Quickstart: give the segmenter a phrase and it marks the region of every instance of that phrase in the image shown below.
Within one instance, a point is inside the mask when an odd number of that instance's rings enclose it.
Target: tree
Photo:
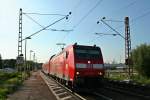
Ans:
[[[0,53],[0,69],[4,68],[3,67],[2,62],[2,58]]]
[[[144,44],[140,44],[142,45],[138,46],[133,50],[132,51],[132,55],[133,65],[137,71],[138,71],[140,75],[148,77],[150,77],[150,45]]]
[[[5,59],[4,61],[3,59],[4,68],[10,67],[11,68],[15,68],[16,62],[16,60],[14,59]]]

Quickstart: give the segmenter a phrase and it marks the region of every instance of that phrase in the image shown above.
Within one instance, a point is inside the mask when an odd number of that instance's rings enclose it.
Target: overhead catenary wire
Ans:
[[[83,20],[85,20],[88,16],[88,15],[94,11],[94,9],[104,0],[99,0],[95,5],[95,6],[90,9],[79,21],[76,25],[73,26],[73,30],[75,28],[83,22]]]
[[[74,12],[74,15],[76,10],[80,5],[82,0],[78,0],[80,1],[78,2],[77,3],[74,7],[72,7],[70,11]],[[69,20],[68,21],[72,19],[72,15]]]
[[[116,12],[120,11],[120,10],[123,11],[121,10],[126,9],[132,6],[138,2],[139,1],[135,0],[126,5],[121,8],[117,9],[119,10],[114,11],[113,10],[113,14]],[[117,22],[125,22],[123,21],[113,20],[109,19],[111,20],[106,20],[104,21]],[[122,25],[117,27],[114,29],[118,29],[124,27],[124,25]],[[108,32],[110,32],[109,30]]]
[[[24,39],[22,39],[22,41],[26,39],[28,37],[33,37],[31,36],[35,35],[44,30],[58,22],[66,18],[67,20],[69,15],[66,15],[66,16],[58,20],[57,20],[49,25],[48,25],[45,27],[37,31],[29,36],[28,36]]]
[[[120,10],[126,9],[132,6],[137,3],[137,0],[133,0],[135,1],[131,2],[127,5],[121,8],[116,11],[113,11],[113,13],[114,15],[114,12],[118,12]],[[113,20],[109,19],[111,20],[105,20],[105,21],[118,22],[122,22],[124,21]],[[124,26],[120,26],[115,29],[119,28]]]
[[[91,13],[95,10],[98,5],[99,7],[99,3],[100,5],[103,0],[99,0],[87,13],[79,20],[79,22],[72,27],[73,30],[82,23],[82,21],[86,19],[90,13]],[[63,42],[64,40],[67,36],[68,36],[70,32],[68,32],[63,38]]]
[[[73,7],[72,8],[70,11],[75,12],[75,11],[80,5],[82,0],[79,0],[75,6]],[[62,39],[63,41],[66,37],[70,32],[69,30],[68,32]],[[72,15],[68,21],[68,22],[72,19]],[[73,31],[73,28],[72,29]]]
[[[78,0],[80,1],[72,8],[72,12],[74,12],[80,5],[82,0]]]
[[[133,23],[135,23],[138,20],[149,15],[150,14],[150,10],[144,13],[142,15],[136,17],[129,22],[133,25]],[[113,31],[115,31],[117,34],[116,35],[120,35],[123,38],[126,39],[121,34],[119,34],[119,32],[115,30],[115,29],[123,27],[123,26],[120,26],[114,29],[114,28],[112,28],[110,27]],[[109,27],[109,25],[103,21],[103,19],[101,21]],[[103,33],[104,34],[107,35],[107,34]],[[94,40],[92,40],[92,43]],[[106,20],[107,21],[107,20]],[[113,34],[112,34],[113,35]],[[114,35],[115,35],[115,34]],[[102,36],[102,35],[101,35]]]
[[[119,11],[123,11],[121,10],[126,9],[132,6],[138,2],[138,0],[135,0],[126,5],[116,11],[116,12]],[[113,13],[114,13],[114,12],[113,11]]]
[[[134,18],[130,21],[130,25],[132,25],[137,21],[144,17],[148,16],[150,14],[150,10],[146,12],[141,15],[138,16]],[[122,26],[119,26],[113,29],[119,29],[123,27],[124,27],[124,25],[120,25]],[[110,20],[105,20],[108,21]],[[108,33],[110,32],[109,30]]]
[[[27,14],[38,15],[50,15],[55,16],[53,15],[58,16],[65,16],[67,15],[59,14],[50,14],[38,13],[27,13],[23,12],[23,14]]]
[[[132,25],[137,21],[144,17],[148,16],[150,14],[150,10],[146,12],[141,15],[138,16],[134,18],[130,21],[130,25],[131,23]],[[118,29],[124,27],[124,25],[122,25],[117,27],[114,29]]]
[[[131,23],[132,23],[146,16],[150,14],[150,10],[137,17],[132,20],[131,19]]]
[[[30,16],[26,14],[23,14],[31,20],[42,28],[46,27],[40,24],[40,23],[35,20]],[[45,30],[58,31],[66,32],[73,31],[72,29],[70,30],[61,29],[61,30],[49,28],[50,29],[45,29]]]
[[[120,36],[124,39],[127,39],[115,29],[113,28],[102,19],[101,20],[102,22],[115,32],[118,33],[116,34]]]
[[[125,10],[130,7],[137,3],[138,1],[139,0],[136,0],[132,1],[126,5],[121,7],[121,8],[118,9],[113,11],[110,13],[108,14],[113,15],[116,13],[119,14],[117,13],[121,11],[122,13],[122,9],[123,11],[125,8]]]
[[[44,28],[44,26],[39,23],[31,17],[29,15],[25,14],[23,14],[35,23],[41,27]]]
[[[115,22],[122,22],[124,21],[117,20],[113,20],[109,19],[111,20],[106,20],[104,21]]]
[[[135,4],[135,2],[136,4],[138,0],[134,0],[134,1],[130,3],[126,6],[121,9],[125,9]]]

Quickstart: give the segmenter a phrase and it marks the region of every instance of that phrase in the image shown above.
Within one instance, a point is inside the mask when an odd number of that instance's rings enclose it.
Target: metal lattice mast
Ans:
[[[128,17],[125,17],[125,61],[128,68],[129,74],[129,78],[131,75],[131,43],[130,32],[129,19]]]
[[[18,58],[22,53],[22,9],[20,7],[19,16],[19,29],[18,42]]]

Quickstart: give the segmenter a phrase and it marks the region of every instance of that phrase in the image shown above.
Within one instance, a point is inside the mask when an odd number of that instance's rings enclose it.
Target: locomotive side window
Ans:
[[[67,59],[69,54],[66,50],[64,53],[64,58]]]

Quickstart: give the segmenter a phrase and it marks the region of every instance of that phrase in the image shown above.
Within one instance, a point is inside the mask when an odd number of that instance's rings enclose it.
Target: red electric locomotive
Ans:
[[[49,63],[47,69],[48,70],[50,75],[58,80],[63,83],[74,88],[77,87],[84,87],[95,86],[100,82],[104,75],[104,65],[101,49],[95,45],[93,46],[87,46],[74,44],[67,47],[61,52],[58,54],[50,58]],[[43,68],[45,68],[44,66]]]

